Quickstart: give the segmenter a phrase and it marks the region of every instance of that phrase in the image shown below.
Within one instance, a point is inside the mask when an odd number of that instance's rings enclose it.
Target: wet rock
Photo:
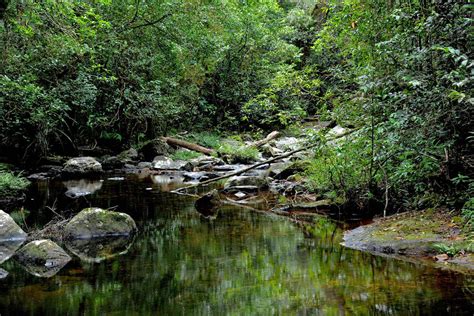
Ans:
[[[269,184],[269,188],[270,192],[277,194],[282,194],[286,195],[290,194],[292,195],[296,193],[306,192],[306,189],[303,184],[284,180],[275,180],[277,181],[273,181]]]
[[[24,240],[26,240],[27,235],[16,223],[11,216],[2,210],[0,210],[0,241]]]
[[[241,191],[239,191],[233,195],[240,199],[246,197],[247,195],[247,194]]]
[[[196,210],[201,214],[206,217],[211,217],[216,215],[217,213],[218,208],[221,204],[220,196],[219,195],[218,191],[215,189],[204,195],[197,200],[196,199],[195,206]]]
[[[14,255],[15,253],[24,242],[26,240],[22,239],[24,240],[20,240],[2,241],[0,243],[0,264],[1,264],[6,261]]]
[[[66,239],[83,239],[110,236],[123,236],[133,234],[137,229],[135,222],[128,214],[105,210],[98,208],[88,208],[83,210],[73,217],[69,223],[67,223],[64,229]]]
[[[91,157],[77,157],[68,160],[63,167],[62,174],[70,176],[83,176],[90,175],[99,174],[103,172],[102,166],[95,158]]]
[[[51,178],[56,178],[60,176],[62,171],[62,167],[57,165],[42,165],[36,170],[39,171],[35,173],[28,176],[28,180],[33,180],[31,181],[38,180],[45,180]]]
[[[254,187],[258,189],[259,190],[264,189],[268,187],[268,181],[265,177],[253,176],[235,176],[228,179],[224,186],[224,190],[229,190],[233,188]]]
[[[144,159],[150,161],[154,159],[154,157],[159,156],[165,156],[174,152],[174,151],[167,143],[162,140],[158,138],[151,141],[141,148],[140,153],[143,155]]]
[[[266,144],[261,147],[261,149],[262,153],[267,157],[273,157],[278,156],[284,153],[284,151],[275,147],[274,147],[269,144]]]
[[[307,161],[297,161],[293,163],[292,162],[289,166],[287,163],[286,167],[272,169],[270,172],[270,176],[275,179],[280,180],[286,179],[289,177],[298,173],[304,172],[309,166],[311,164]]]
[[[61,270],[72,258],[58,245],[50,240],[37,240],[29,243],[20,249],[17,253],[15,257],[18,262],[30,273],[36,276],[43,277],[49,277],[53,276]]]
[[[40,180],[46,180],[50,178],[49,174],[46,172],[43,172],[39,173],[35,173],[28,176],[27,179],[31,181]]]
[[[122,171],[126,173],[138,173],[140,170],[137,166],[129,163],[127,163],[122,167]]]
[[[434,256],[435,261],[438,261],[443,262],[449,260],[449,256],[446,254],[441,254]]]
[[[124,151],[120,153],[117,157],[118,159],[124,163],[128,163],[136,161],[138,158],[138,153],[136,149],[132,148],[129,149]]]
[[[234,171],[245,168],[246,166],[247,165],[237,164],[222,164],[224,165],[219,165],[214,167],[213,170],[216,171]]]
[[[8,275],[9,273],[5,270],[0,268],[0,279],[5,279]]]
[[[274,144],[276,148],[284,152],[295,150],[301,148],[303,141],[304,140],[293,137],[284,137],[277,140],[276,140]]]
[[[66,196],[73,199],[92,194],[101,189],[103,184],[101,181],[99,181],[80,179],[82,180],[70,180],[62,182],[66,186],[67,190],[65,193]]]
[[[214,157],[205,156],[201,156],[199,157],[191,160],[190,162],[193,166],[199,170],[213,170],[215,166],[220,166],[226,164],[220,158]]]
[[[137,168],[142,169],[151,169],[152,167],[152,163],[150,162],[139,162],[137,166]]]
[[[262,169],[253,169],[241,174],[241,176],[246,176],[261,177],[265,177],[269,174],[268,170]]]
[[[123,167],[125,163],[116,156],[106,156],[102,158],[102,166],[104,170],[110,170],[119,169]]]
[[[97,263],[110,258],[127,253],[132,244],[134,239],[133,236],[113,236],[109,237],[102,237],[90,239],[79,239],[67,240],[65,244],[67,249],[83,261],[88,262],[95,262]]]
[[[215,173],[203,172],[186,172],[182,174],[185,181],[200,182],[215,178],[219,176],[219,175]]]
[[[343,135],[348,132],[348,129],[340,126],[341,125],[338,125],[334,127],[328,132],[328,136],[333,137],[338,137],[342,135]]]
[[[155,157],[152,164],[153,169],[160,170],[181,170],[192,171],[193,169],[193,165],[189,162],[180,160],[176,161],[164,156],[158,156],[156,157]]]

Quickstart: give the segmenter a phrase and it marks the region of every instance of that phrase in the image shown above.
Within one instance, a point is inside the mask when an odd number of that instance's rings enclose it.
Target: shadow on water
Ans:
[[[6,260],[0,267],[9,274],[0,280],[0,314],[95,314],[99,313],[188,315],[201,314],[311,314],[334,315],[420,314],[433,315],[447,314],[472,315],[473,279],[465,275],[392,259],[380,257],[341,247],[342,230],[331,220],[321,218],[310,228],[303,229],[284,218],[254,212],[234,206],[222,207],[214,220],[205,219],[196,212],[191,198],[169,193],[176,183],[167,178],[152,178],[133,175],[123,181],[119,178],[84,184],[88,189],[98,188],[94,192],[72,197],[64,194],[74,186],[76,192],[82,192],[76,183],[65,184],[59,181],[38,182],[25,206],[29,213],[25,220],[29,227],[40,226],[51,219],[53,205],[56,212],[69,216],[88,206],[113,208],[131,215],[137,222],[140,231],[134,240],[113,239],[108,241],[98,240],[91,244],[76,243],[63,246],[74,258],[56,276],[46,279],[37,278],[23,270],[15,260]]]

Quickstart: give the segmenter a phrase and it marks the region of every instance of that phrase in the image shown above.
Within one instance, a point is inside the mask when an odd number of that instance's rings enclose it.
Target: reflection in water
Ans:
[[[317,220],[314,226],[301,227],[283,218],[255,213],[232,206],[222,207],[214,220],[203,219],[194,209],[192,199],[167,193],[148,192],[143,189],[150,185],[142,182],[111,182],[106,182],[98,194],[91,196],[88,201],[77,200],[77,209],[92,205],[105,208],[115,205],[127,212],[136,220],[140,231],[127,253],[98,263],[87,263],[76,258],[54,277],[54,287],[23,272],[14,261],[7,261],[1,266],[10,272],[9,276],[0,282],[0,311],[34,314],[95,314],[99,313],[184,315],[205,314],[285,314],[358,315],[391,314],[406,315],[473,314],[472,295],[468,291],[472,278],[459,274],[363,253],[340,246],[342,231],[331,221],[323,218]]]
[[[70,198],[77,198],[83,196],[89,195],[94,193],[102,188],[102,181],[96,180],[88,180],[82,179],[80,180],[72,180],[64,181],[63,183],[67,189],[65,195]]]
[[[5,270],[0,268],[0,279],[3,279],[7,277],[8,275],[8,271]]]
[[[160,191],[167,192],[171,191],[177,188],[179,184],[183,183],[184,179],[184,177],[180,175],[176,174],[161,174],[159,175],[155,175],[151,176],[151,178],[154,184],[155,184],[159,187]]]
[[[127,253],[133,242],[134,237],[130,236],[112,236],[110,237],[106,237],[87,239],[79,239],[69,240],[65,242],[65,245],[68,250],[82,260],[88,262],[94,262],[98,263],[104,260]]]
[[[0,264],[1,264],[10,258],[18,249],[24,242],[26,240],[12,240],[10,241],[1,241],[0,244]]]
[[[57,274],[72,258],[57,244],[49,240],[36,240],[29,243],[20,249],[15,256],[15,260],[19,262],[22,267],[28,272],[33,275],[39,277],[49,278]]]

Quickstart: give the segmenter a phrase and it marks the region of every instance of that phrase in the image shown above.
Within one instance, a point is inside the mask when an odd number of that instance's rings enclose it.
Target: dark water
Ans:
[[[117,252],[128,252],[96,263],[76,257],[52,278],[41,278],[31,275],[12,258],[0,266],[10,274],[0,281],[0,314],[61,315],[93,314],[156,315],[296,314],[305,315],[473,315],[474,281],[472,277],[429,267],[376,256],[340,247],[342,232],[331,220],[321,219],[316,221],[314,227],[304,229],[286,219],[234,207],[223,207],[214,221],[203,218],[193,209],[193,199],[165,192],[172,187],[167,179],[132,178],[125,181],[107,180],[100,182],[66,183],[70,190],[78,185],[96,193],[72,199],[65,196],[66,187],[62,182],[36,183],[36,191],[25,207],[29,214],[25,220],[29,227],[46,223],[53,216],[50,207],[63,214],[74,213],[86,206],[113,207],[132,216],[137,222],[140,232],[131,243],[117,247]]]

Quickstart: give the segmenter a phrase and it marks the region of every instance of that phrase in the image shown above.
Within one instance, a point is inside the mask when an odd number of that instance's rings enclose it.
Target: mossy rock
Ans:
[[[79,176],[99,174],[103,172],[102,166],[95,158],[91,157],[75,157],[77,158],[72,158],[67,161],[64,166],[62,172],[64,175],[73,176]]]
[[[43,277],[49,277],[53,276],[69,262],[71,258],[62,248],[52,241],[44,239],[46,240],[36,240],[27,244],[18,251],[16,255],[16,260],[30,273],[36,276]]]
[[[70,239],[85,239],[98,237],[115,236],[125,236],[133,234],[137,229],[135,222],[128,214],[105,210],[98,208],[87,208],[78,213],[65,227],[65,238]]]

